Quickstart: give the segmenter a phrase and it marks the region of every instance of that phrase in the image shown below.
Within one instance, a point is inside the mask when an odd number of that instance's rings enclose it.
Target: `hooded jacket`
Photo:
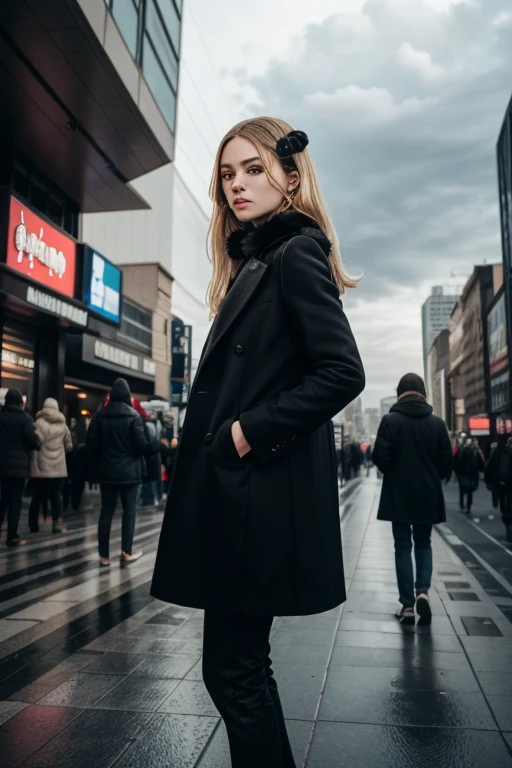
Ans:
[[[36,433],[32,419],[23,408],[21,394],[18,398],[6,397],[6,402],[0,411],[0,478],[28,478],[30,471],[31,451],[40,449],[40,441]]]
[[[373,452],[373,460],[384,476],[378,515],[378,519],[396,523],[432,525],[446,521],[445,507],[441,479],[450,477],[453,461],[450,440],[445,423],[432,413],[432,408],[421,396],[409,395],[399,400],[383,418],[380,424]]]
[[[109,403],[99,412],[93,418],[88,431],[86,443],[92,462],[98,467],[97,476],[100,484],[137,484],[142,482],[145,471],[144,455],[149,448],[141,417],[131,405],[132,400],[128,383],[121,378],[115,381],[111,390]]]
[[[35,429],[41,443],[41,449],[32,453],[31,478],[62,478],[67,477],[66,452],[73,450],[70,432],[66,424],[65,417],[59,410],[58,402],[52,398],[48,398],[44,401],[43,408],[36,414]]]

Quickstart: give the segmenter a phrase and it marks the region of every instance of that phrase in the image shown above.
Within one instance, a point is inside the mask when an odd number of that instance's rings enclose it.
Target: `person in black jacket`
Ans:
[[[148,451],[148,443],[141,417],[131,405],[132,401],[129,386],[125,379],[119,378],[113,383],[108,404],[94,416],[88,430],[86,444],[90,454],[97,462],[101,496],[101,511],[98,526],[100,566],[110,566],[109,551],[109,542],[112,519],[115,511],[118,493],[120,494],[123,508],[121,566],[138,559],[142,555],[142,551],[132,552],[132,548],[135,526],[137,494],[145,472],[144,454]]]
[[[466,511],[470,516],[473,497],[473,493],[478,489],[479,481],[479,473],[484,471],[485,468],[483,459],[479,451],[470,438],[468,438],[465,445],[458,452],[455,458],[454,466],[459,484],[460,510],[464,510],[464,501],[466,497],[467,502]]]
[[[432,615],[428,597],[432,573],[432,558],[431,539],[432,525],[446,521],[444,498],[440,480],[450,477],[453,462],[450,439],[445,423],[432,413],[432,408],[426,401],[426,393],[423,380],[415,374],[407,374],[400,380],[397,390],[398,401],[381,421],[373,451],[373,461],[384,476],[378,515],[379,520],[391,521],[395,545],[395,563],[401,609],[396,613],[402,624],[415,624],[415,605],[420,624],[430,624]],[[412,558],[411,527],[416,565],[416,582],[414,583]]]
[[[22,395],[17,389],[8,389],[5,398],[5,403],[0,411],[0,483],[1,487],[0,510],[0,530],[1,530],[6,510],[8,515],[7,546],[17,546],[26,542],[18,537],[18,527],[22,504],[22,495],[25,482],[30,473],[31,451],[40,449],[41,444],[35,430],[33,421],[29,414],[24,411]]]
[[[485,466],[485,473],[484,477],[485,481],[492,491],[493,495],[496,495],[498,500],[502,519],[506,530],[506,540],[512,544],[512,437],[508,437],[505,444],[502,440],[499,445],[495,445]]]

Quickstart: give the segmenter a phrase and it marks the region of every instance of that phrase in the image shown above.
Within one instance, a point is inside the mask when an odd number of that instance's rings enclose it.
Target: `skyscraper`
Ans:
[[[443,291],[443,286],[433,286],[431,294],[422,305],[422,332],[424,377],[427,381],[427,369],[428,355],[432,344],[442,330],[448,328],[450,317],[453,309],[460,295],[445,294]]]

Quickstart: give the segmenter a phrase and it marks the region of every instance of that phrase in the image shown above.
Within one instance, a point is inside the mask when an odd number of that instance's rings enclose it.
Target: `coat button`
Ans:
[[[214,437],[212,433],[207,433],[204,439],[204,442],[208,445],[212,443]]]
[[[235,351],[237,355],[242,355],[244,351],[243,347],[241,345],[237,345],[235,348]]]

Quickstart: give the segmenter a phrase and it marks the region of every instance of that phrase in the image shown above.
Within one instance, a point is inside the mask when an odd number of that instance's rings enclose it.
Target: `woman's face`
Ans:
[[[281,205],[284,199],[283,194],[270,183],[255,145],[250,141],[241,137],[235,137],[226,145],[222,154],[220,170],[222,181],[222,186],[227,203],[240,222],[252,222],[257,225],[260,221],[273,214]],[[273,158],[270,172],[281,188],[290,193],[298,184],[299,178],[297,171],[286,174],[277,158]]]

